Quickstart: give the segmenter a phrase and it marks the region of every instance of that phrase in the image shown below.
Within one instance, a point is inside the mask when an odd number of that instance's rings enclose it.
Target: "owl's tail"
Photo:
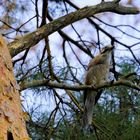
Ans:
[[[95,106],[100,98],[101,95],[103,90],[102,89],[100,90],[96,92],[97,91],[85,90],[84,93],[84,110],[82,118],[82,124],[84,128],[88,128],[90,124],[91,126],[92,122],[93,112]]]
[[[93,110],[95,106],[95,100],[97,93],[98,92],[93,91],[89,90],[91,91],[86,91],[86,95],[84,103],[84,111],[82,119],[82,123],[84,128],[88,128],[89,126],[89,125],[93,124],[92,123]]]

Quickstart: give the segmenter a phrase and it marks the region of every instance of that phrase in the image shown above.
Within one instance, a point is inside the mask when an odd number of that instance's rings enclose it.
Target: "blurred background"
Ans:
[[[119,79],[124,78],[132,82],[137,85],[139,84],[140,77],[140,15],[120,15],[108,12],[103,13],[94,15],[93,16],[76,22],[46,37],[33,47],[22,52],[12,58],[15,76],[19,84],[23,82],[30,82],[34,80],[40,80],[45,79],[60,83],[66,83],[72,85],[84,84],[84,76],[86,72],[89,61],[100,52],[100,49],[106,45],[111,44],[116,48],[112,57],[112,62],[109,80],[117,81]],[[94,121],[95,131],[91,133],[89,132],[81,133],[80,122],[80,107],[83,107],[83,98],[82,91],[70,91],[62,89],[51,88],[46,86],[30,88],[21,91],[21,97],[23,110],[28,114],[27,128],[29,133],[33,140],[46,140],[50,139],[59,140],[72,140],[70,139],[78,140],[111,139],[136,140],[140,139],[139,129],[140,131],[140,93],[135,89],[123,86],[111,87],[104,90],[94,112]],[[55,19],[68,14],[86,6],[92,6],[101,3],[101,0],[31,0],[0,0],[0,32],[6,39],[8,43],[18,39],[28,33],[32,32]],[[127,6],[132,6],[140,8],[140,0],[121,0],[120,4]],[[72,92],[73,97],[69,96]],[[73,100],[74,97],[75,103]]]

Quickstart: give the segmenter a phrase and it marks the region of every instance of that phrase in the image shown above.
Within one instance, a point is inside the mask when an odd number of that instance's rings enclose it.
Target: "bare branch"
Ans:
[[[95,87],[91,85],[90,86],[88,85],[71,85],[63,83],[59,83],[53,82],[46,80],[35,80],[31,82],[23,83],[20,84],[21,91],[26,89],[28,88],[32,88],[44,86],[51,88],[67,89],[68,90],[78,91],[87,89],[98,90],[104,88],[118,86],[122,86],[122,85],[127,87],[135,89],[139,91],[140,91],[140,86],[137,85],[127,80],[121,79],[115,82],[109,82],[108,84],[108,82],[97,86]]]
[[[33,32],[28,34],[23,37],[19,38],[19,39],[12,42],[8,44],[9,49],[12,57],[13,57],[22,51],[35,45],[46,36],[47,36],[53,33],[58,30],[59,30],[72,23],[87,17],[89,17],[95,14],[105,12],[113,12],[119,14],[125,15],[126,14],[138,14],[140,11],[138,8],[132,7],[127,7],[117,4],[119,3],[111,2],[104,2],[95,6],[85,7],[81,9],[59,18],[46,25],[45,25],[42,27]]]

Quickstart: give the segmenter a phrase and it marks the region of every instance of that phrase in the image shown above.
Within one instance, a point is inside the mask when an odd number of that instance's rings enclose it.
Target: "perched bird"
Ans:
[[[92,85],[96,87],[96,86],[106,82],[108,78],[110,65],[111,61],[111,54],[113,50],[113,46],[109,45],[107,46],[105,46],[97,56],[91,60],[88,66],[88,67],[85,79],[85,84],[88,85]],[[101,93],[101,91],[85,90],[84,93],[84,111],[83,115],[82,122],[85,128],[86,128],[91,125],[92,122],[93,110],[95,106],[95,105],[100,97]]]

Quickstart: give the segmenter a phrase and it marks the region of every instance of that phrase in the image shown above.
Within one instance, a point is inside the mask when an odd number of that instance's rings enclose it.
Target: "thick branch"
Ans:
[[[122,79],[120,80],[115,82],[105,83],[95,87],[91,85],[92,86],[86,85],[72,85],[61,83],[51,82],[49,81],[48,83],[48,80],[35,80],[31,82],[23,83],[20,84],[21,91],[22,90],[24,90],[28,88],[32,88],[44,86],[51,88],[67,89],[68,90],[78,91],[88,89],[96,90],[109,87],[118,86],[126,86],[130,88],[136,89],[136,90],[140,91],[140,87],[127,80],[122,80]]]
[[[132,7],[128,7],[122,6],[117,3],[113,2],[104,2],[94,6],[86,7],[81,9],[59,18],[46,25],[45,25],[42,27],[33,32],[28,34],[23,37],[19,38],[19,39],[12,42],[8,44],[8,46],[10,50],[11,56],[13,57],[22,51],[35,45],[46,36],[47,36],[53,33],[58,30],[59,30],[72,23],[87,17],[89,17],[95,14],[105,12],[113,12],[119,14],[125,15],[126,14],[137,14],[140,12],[139,9]]]

